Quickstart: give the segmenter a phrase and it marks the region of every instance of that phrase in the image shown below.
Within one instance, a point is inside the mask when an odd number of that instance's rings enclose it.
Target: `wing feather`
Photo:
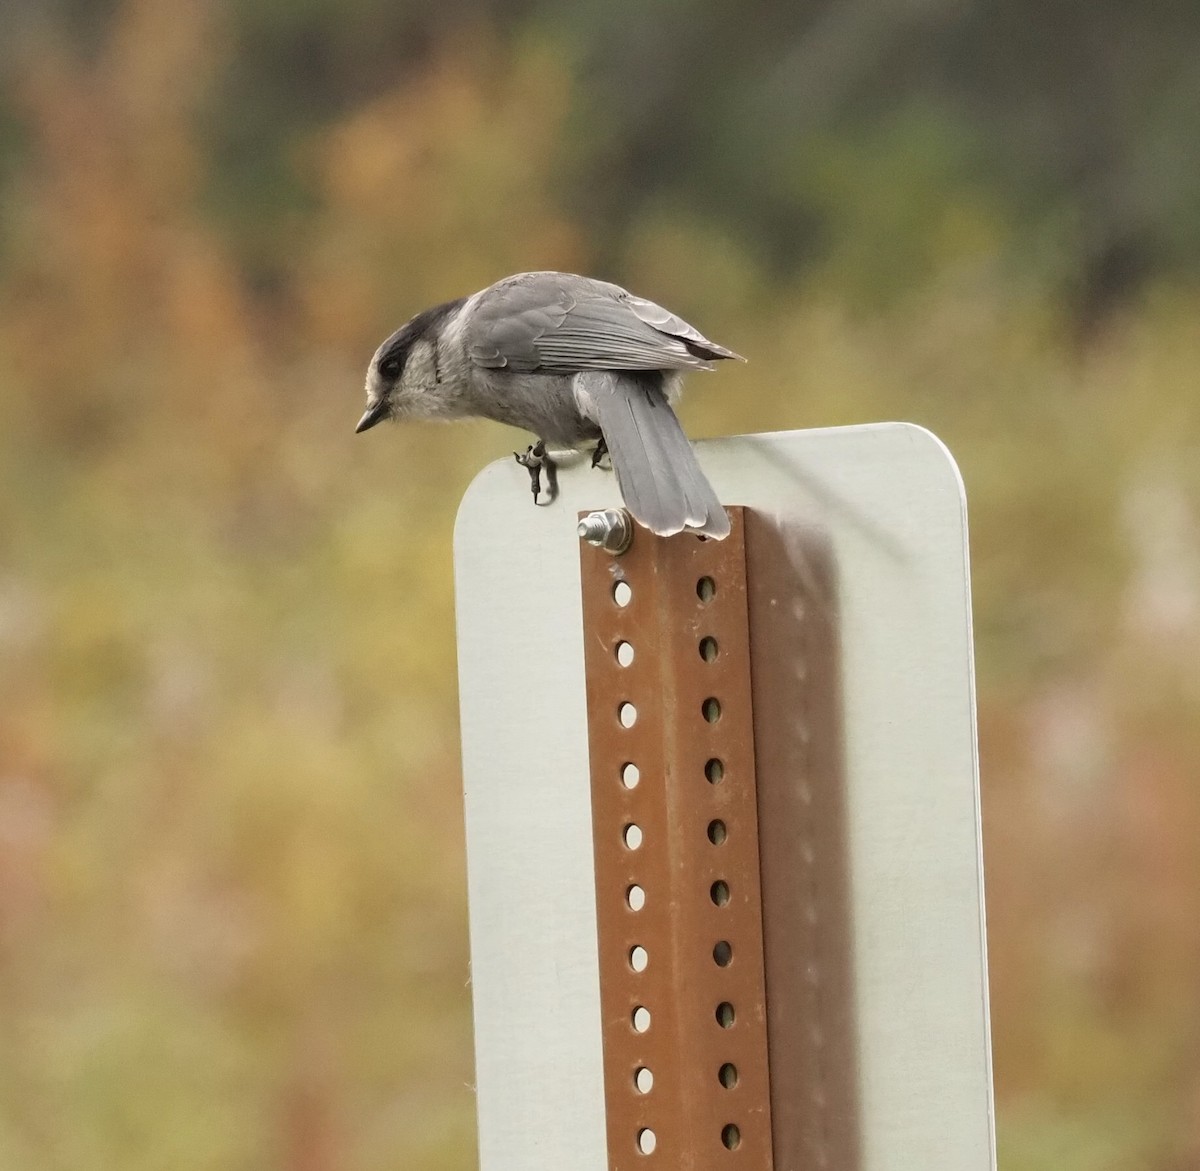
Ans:
[[[476,296],[467,325],[467,351],[477,366],[523,372],[571,373],[588,370],[678,370],[711,368],[712,360],[737,356],[711,342],[686,322],[652,302],[634,296],[618,286],[571,274],[549,272],[520,274],[500,282]]]

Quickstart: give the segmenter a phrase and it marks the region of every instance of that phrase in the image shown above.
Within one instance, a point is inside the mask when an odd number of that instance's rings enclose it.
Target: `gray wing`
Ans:
[[[686,322],[653,302],[632,295],[619,286],[571,274],[540,272],[512,276],[483,291],[470,311],[466,339],[469,355],[476,365],[524,373],[536,371],[565,374],[588,370],[681,370],[710,368],[713,360],[739,356],[710,341]]]

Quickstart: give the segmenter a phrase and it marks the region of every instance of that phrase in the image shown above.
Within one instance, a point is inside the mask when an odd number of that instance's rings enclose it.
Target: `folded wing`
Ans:
[[[471,361],[485,368],[503,368],[518,372],[569,373],[592,370],[670,370],[709,369],[714,360],[738,357],[731,351],[708,340],[688,323],[657,304],[631,294],[618,286],[569,273],[524,273],[497,283],[483,294],[471,309],[466,338]]]

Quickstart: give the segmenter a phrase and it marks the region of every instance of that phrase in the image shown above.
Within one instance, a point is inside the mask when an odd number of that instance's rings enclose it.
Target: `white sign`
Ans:
[[[696,444],[699,457],[721,500],[821,529],[836,570],[853,984],[845,996],[853,1007],[859,1166],[834,1171],[989,1171],[995,1166],[965,500],[957,468],[943,445],[927,431],[903,423],[729,438]],[[526,472],[509,459],[484,468],[463,498],[454,535],[481,1169],[491,1171],[607,1171],[577,523],[577,511],[621,504],[613,476],[580,461],[560,474],[561,497],[549,507],[532,505]]]

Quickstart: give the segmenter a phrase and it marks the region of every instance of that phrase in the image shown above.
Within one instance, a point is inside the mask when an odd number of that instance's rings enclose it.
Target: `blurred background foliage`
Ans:
[[[971,497],[999,1140],[1004,1171],[1182,1171],[1200,1166],[1200,410],[1200,9],[1190,0],[812,0],[757,3],[505,0],[196,0],[7,0],[0,10],[0,1168],[140,1171],[458,1169],[475,1164],[449,541],[456,500],[477,468],[525,440],[485,423],[353,437],[365,365],[376,343],[414,310],[521,269],[556,266],[615,279],[674,308],[753,362],[693,387],[684,420],[697,435],[907,418],[933,427],[957,452]]]

